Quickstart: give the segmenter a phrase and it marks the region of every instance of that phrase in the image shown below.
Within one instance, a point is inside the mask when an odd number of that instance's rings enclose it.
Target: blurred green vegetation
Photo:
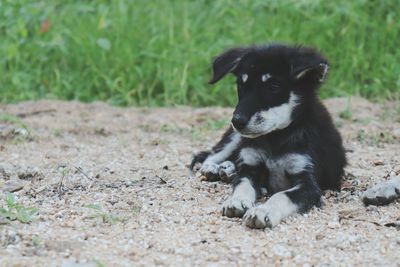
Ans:
[[[194,1],[170,0],[100,1],[58,0],[50,1],[0,0],[0,102],[9,102],[40,98],[77,99],[83,101],[103,100],[116,105],[231,105],[237,100],[231,77],[212,87],[207,85],[210,74],[210,63],[213,57],[227,48],[238,45],[259,44],[278,41],[290,43],[301,43],[317,47],[326,54],[331,64],[331,72],[327,83],[320,92],[322,97],[353,95],[361,95],[370,98],[389,98],[398,96],[400,85],[400,17],[400,0],[387,1],[371,0],[337,0],[333,1],[315,0],[198,0]]]

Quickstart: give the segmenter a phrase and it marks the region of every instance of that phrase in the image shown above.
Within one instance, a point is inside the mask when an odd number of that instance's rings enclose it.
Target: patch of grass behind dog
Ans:
[[[2,87],[0,102],[7,102],[43,98],[75,99],[85,101],[103,100],[116,105],[147,105],[151,106],[184,104],[193,106],[216,105],[232,106],[236,101],[232,75],[211,88],[208,84],[212,58],[230,47],[275,42],[306,44],[320,49],[330,60],[330,70],[328,82],[319,92],[323,97],[359,94],[371,98],[389,98],[399,91],[400,51],[397,47],[400,39],[400,21],[397,16],[398,1],[339,0],[335,1],[288,0],[198,1],[177,0],[153,1],[140,0],[134,1],[39,1],[15,0],[11,1],[0,1],[0,27],[1,31],[0,54],[0,83]]]

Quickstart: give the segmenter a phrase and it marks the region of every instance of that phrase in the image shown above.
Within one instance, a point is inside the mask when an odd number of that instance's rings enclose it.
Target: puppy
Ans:
[[[209,83],[214,84],[231,72],[236,78],[238,103],[233,113],[230,127],[219,142],[209,151],[204,151],[194,156],[190,167],[191,171],[197,163],[203,163],[199,171],[210,180],[222,179],[233,183],[233,195],[223,203],[222,214],[229,217],[243,217],[244,224],[252,228],[273,227],[285,218],[293,214],[306,212],[315,206],[321,206],[321,191],[327,189],[339,190],[346,160],[341,138],[328,112],[317,96],[317,90],[325,79],[328,69],[328,62],[322,55],[311,48],[273,44],[274,45],[233,48],[216,57],[213,63],[213,75]],[[272,195],[265,203],[256,204],[257,197],[265,190]]]

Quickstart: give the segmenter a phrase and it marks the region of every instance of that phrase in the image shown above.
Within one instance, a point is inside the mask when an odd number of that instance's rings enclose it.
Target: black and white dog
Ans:
[[[317,90],[325,78],[328,68],[327,60],[313,49],[302,47],[294,47],[278,44],[273,45],[236,48],[231,49],[216,57],[213,63],[213,76],[209,83],[214,84],[230,72],[236,76],[238,103],[234,111],[231,126],[211,151],[205,151],[195,155],[190,167],[191,171],[197,163],[203,163],[199,171],[210,180],[220,178],[224,180],[232,179],[233,195],[223,203],[222,214],[229,217],[243,217],[244,222],[248,227],[257,228],[273,227],[286,217],[298,212],[306,212],[314,206],[321,206],[321,191],[327,189],[339,190],[346,160],[341,138],[333,123],[329,113],[317,97]],[[257,197],[265,190],[273,195],[265,203],[255,204]]]

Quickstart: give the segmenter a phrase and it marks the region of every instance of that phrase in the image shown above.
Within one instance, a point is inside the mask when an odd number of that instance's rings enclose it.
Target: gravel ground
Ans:
[[[352,98],[350,103],[348,99],[331,99],[326,101],[343,136],[349,161],[342,192],[324,192],[324,207],[302,215],[292,216],[273,229],[254,230],[243,227],[241,220],[221,217],[220,207],[231,191],[230,186],[219,182],[201,182],[199,178],[188,179],[187,165],[193,153],[208,147],[217,141],[233,110],[222,108],[115,108],[102,103],[85,104],[74,102],[42,101],[0,106],[0,207],[5,207],[6,191],[12,191],[16,201],[26,207],[36,207],[39,211],[31,223],[11,222],[0,216],[0,266],[138,266],[151,265],[198,266],[264,266],[268,265],[339,266],[400,266],[400,233],[398,229],[386,225],[400,220],[400,201],[382,207],[364,206],[360,200],[360,193],[368,187],[400,173],[400,106],[392,102],[377,104],[358,98]]]

